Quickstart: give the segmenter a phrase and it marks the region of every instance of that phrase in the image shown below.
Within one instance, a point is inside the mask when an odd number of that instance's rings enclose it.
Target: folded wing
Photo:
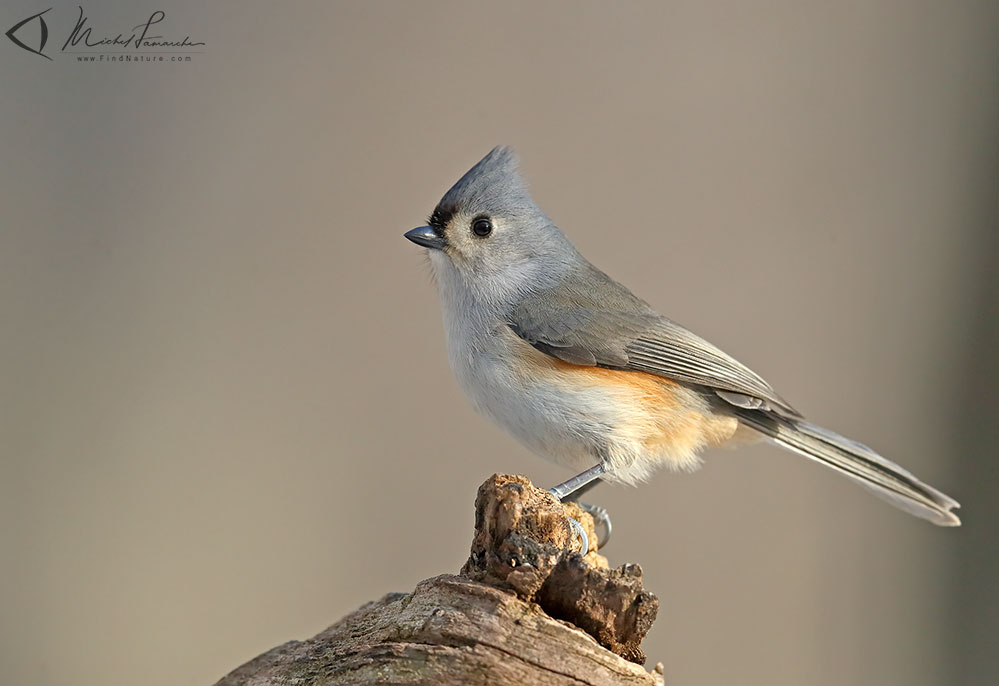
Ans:
[[[574,275],[553,288],[527,295],[509,315],[509,325],[514,332],[542,352],[572,364],[645,372],[709,388],[733,406],[751,409],[772,409],[791,417],[800,416],[765,380],[741,363],[683,327],[658,314],[645,302],[595,268],[590,266],[590,271]]]

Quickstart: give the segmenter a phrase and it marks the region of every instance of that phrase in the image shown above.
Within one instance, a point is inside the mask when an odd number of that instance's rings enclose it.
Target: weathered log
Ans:
[[[595,550],[584,557],[577,552],[568,516],[580,521],[594,541],[593,519],[573,504],[561,504],[546,491],[534,488],[525,477],[494,475],[480,487],[476,501],[475,533],[470,555],[459,575],[443,575],[420,582],[411,594],[394,593],[367,604],[309,640],[287,642],[241,666],[220,680],[216,686],[328,686],[346,684],[488,684],[492,686],[549,684],[662,685],[662,665],[649,673],[638,665],[646,659],[639,646],[655,619],[659,599],[642,588],[640,567],[629,564],[613,571]]]

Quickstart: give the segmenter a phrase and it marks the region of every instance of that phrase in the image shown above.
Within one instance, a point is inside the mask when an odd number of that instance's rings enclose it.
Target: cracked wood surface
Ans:
[[[661,665],[651,673],[636,664],[645,661],[639,645],[655,617],[659,601],[641,587],[641,571],[633,564],[612,571],[595,551],[583,558],[572,551],[572,533],[566,518],[567,511],[592,532],[592,521],[574,506],[563,506],[546,492],[535,488],[523,477],[495,475],[480,487],[476,505],[476,533],[469,558],[459,575],[443,575],[420,582],[411,594],[391,594],[365,605],[309,640],[284,643],[238,668],[219,681],[215,686],[329,686],[347,684],[591,685],[662,685]]]

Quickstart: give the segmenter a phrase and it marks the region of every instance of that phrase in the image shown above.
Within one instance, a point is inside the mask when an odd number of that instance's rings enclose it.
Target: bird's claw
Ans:
[[[572,518],[567,518],[571,528],[580,541],[580,555],[585,557],[589,550],[589,539],[587,534],[580,522]]]
[[[580,508],[592,516],[595,527],[603,526],[605,534],[602,538],[598,536],[597,547],[599,550],[605,547],[611,538],[613,530],[612,521],[608,512],[604,507],[577,502]]]

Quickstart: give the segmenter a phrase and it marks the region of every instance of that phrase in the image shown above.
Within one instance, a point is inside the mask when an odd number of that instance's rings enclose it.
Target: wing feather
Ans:
[[[556,287],[526,296],[510,314],[508,324],[515,333],[540,351],[571,364],[646,372],[715,390],[722,399],[738,407],[765,406],[792,417],[800,416],[763,378],[719,349],[678,324],[658,314],[646,303],[594,267],[590,271],[562,282]]]

